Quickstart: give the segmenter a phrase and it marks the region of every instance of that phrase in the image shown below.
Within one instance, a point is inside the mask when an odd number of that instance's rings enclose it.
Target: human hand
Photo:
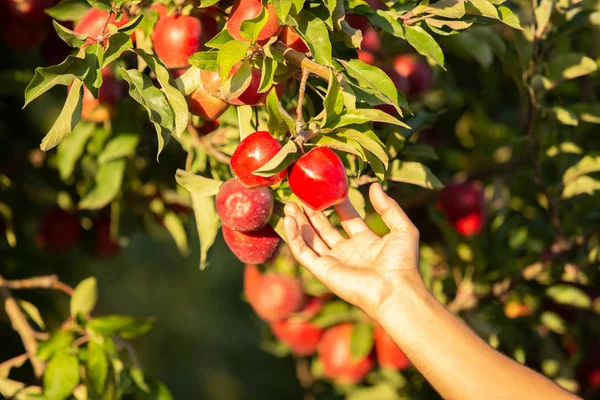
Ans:
[[[380,237],[368,228],[348,199],[334,207],[349,238],[345,238],[331,224],[324,214],[304,206],[304,212],[294,203],[287,204],[284,209],[286,215],[284,223],[285,233],[290,247],[296,259],[333,292],[345,300],[361,308],[374,318],[382,305],[393,293],[417,282],[421,282],[418,272],[418,254],[419,232],[396,202],[386,195],[379,184],[375,183],[370,188],[369,195],[373,206],[391,231],[384,237]]]

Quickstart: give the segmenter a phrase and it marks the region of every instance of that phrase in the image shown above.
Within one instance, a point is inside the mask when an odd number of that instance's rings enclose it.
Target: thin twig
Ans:
[[[207,154],[211,156],[221,163],[226,164],[230,164],[230,157],[222,153],[215,148],[211,140],[212,134],[207,135],[203,137],[200,136],[196,128],[190,123],[187,128],[191,135],[192,139],[192,143],[194,147],[198,147],[204,150]]]
[[[13,290],[28,289],[55,289],[63,292],[69,295],[73,294],[74,290],[72,287],[60,281],[58,275],[49,275],[45,276],[41,276],[24,279],[14,280],[5,280],[0,277],[0,286],[3,286]]]
[[[13,328],[20,336],[24,347],[32,365],[36,377],[38,378],[42,376],[44,369],[44,364],[36,357],[38,345],[34,332],[20,308],[8,287],[4,286],[0,286],[0,292],[5,299],[5,309]],[[0,276],[0,281],[5,281],[1,275]]]
[[[20,367],[29,357],[27,353],[25,353],[7,360],[1,363],[0,364],[0,371],[1,371],[6,368]]]
[[[280,41],[276,41],[270,48],[273,49],[283,54],[284,58],[296,67],[306,70],[328,81],[330,77],[330,68],[324,65],[319,64],[312,60],[303,53],[293,50]]]
[[[304,124],[303,115],[303,104],[306,88],[307,81],[309,76],[309,70],[302,68],[302,75],[300,83],[298,98],[298,102],[296,111],[297,115],[296,124],[296,135],[304,139],[303,128]]]

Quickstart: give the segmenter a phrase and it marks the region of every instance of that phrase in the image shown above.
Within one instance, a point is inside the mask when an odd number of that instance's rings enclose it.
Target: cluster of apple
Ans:
[[[342,322],[332,326],[322,327],[314,321],[326,304],[333,297],[326,295],[319,297],[305,295],[301,278],[269,270],[263,273],[256,265],[246,265],[244,273],[244,292],[246,299],[252,308],[261,319],[268,323],[275,338],[287,346],[294,355],[303,357],[316,355],[321,364],[323,376],[339,384],[348,385],[360,383],[378,364],[383,368],[392,369],[401,371],[409,367],[410,363],[402,351],[379,325],[372,326],[373,345],[370,351],[358,357],[352,354],[351,345],[353,333],[357,326],[356,322]]]
[[[47,210],[42,217],[36,239],[37,246],[51,253],[56,254],[63,253],[75,247],[82,239],[84,235],[79,218],[74,214],[57,207]],[[120,246],[111,238],[110,228],[111,222],[109,217],[101,216],[92,220],[92,234],[90,250],[92,255],[99,258],[108,257],[115,255],[119,252]]]
[[[253,173],[267,163],[282,148],[281,144],[266,131],[259,131],[251,134],[242,140],[231,157],[230,165],[235,177],[224,183],[216,196],[216,209],[222,221],[224,238],[231,251],[243,262],[249,264],[262,264],[271,259],[279,247],[281,239],[269,224],[274,208],[274,198],[269,188],[279,184],[287,177],[290,188],[295,195],[305,204],[316,210],[322,210],[343,201],[348,193],[348,184],[344,166],[339,157],[331,149],[315,147],[298,159],[289,170],[289,177],[287,168],[268,177],[260,176]]]

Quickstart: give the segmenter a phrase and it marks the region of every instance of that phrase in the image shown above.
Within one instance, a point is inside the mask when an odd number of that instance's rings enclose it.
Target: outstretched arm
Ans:
[[[335,208],[349,237],[345,238],[333,228],[324,214],[305,207],[305,213],[295,204],[286,205],[285,232],[291,249],[298,261],[341,298],[361,308],[380,324],[402,349],[410,360],[445,399],[562,399],[577,398],[541,375],[499,353],[484,342],[461,321],[444,308],[427,290],[418,274],[418,247],[419,233],[398,204],[385,194],[379,184],[373,184],[370,189],[370,197],[375,210],[379,213],[390,230],[389,234],[381,238],[369,229],[348,200]]]

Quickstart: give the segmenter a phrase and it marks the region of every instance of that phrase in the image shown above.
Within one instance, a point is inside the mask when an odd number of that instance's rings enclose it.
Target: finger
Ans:
[[[284,207],[284,212],[295,219],[299,227],[302,236],[307,244],[320,255],[326,254],[330,249],[315,231],[302,210],[294,203],[289,203]]]
[[[369,194],[372,203],[375,210],[382,218],[387,227],[391,230],[402,230],[407,231],[416,229],[408,217],[397,203],[385,193],[379,183],[375,183],[371,185]]]
[[[321,212],[314,210],[307,206],[304,206],[304,210],[307,216],[309,221],[313,227],[315,231],[323,240],[330,248],[332,248],[339,243],[345,239],[331,224],[326,216]]]
[[[335,206],[336,211],[338,214],[342,225],[346,232],[351,236],[355,235],[361,232],[369,229],[365,222],[360,216],[354,207],[347,196],[346,199],[341,203]]]
[[[326,277],[329,267],[327,263],[323,262],[321,257],[320,257],[307,245],[302,236],[297,222],[293,217],[287,215],[284,219],[284,229],[289,246],[295,258],[318,279],[321,281]]]

